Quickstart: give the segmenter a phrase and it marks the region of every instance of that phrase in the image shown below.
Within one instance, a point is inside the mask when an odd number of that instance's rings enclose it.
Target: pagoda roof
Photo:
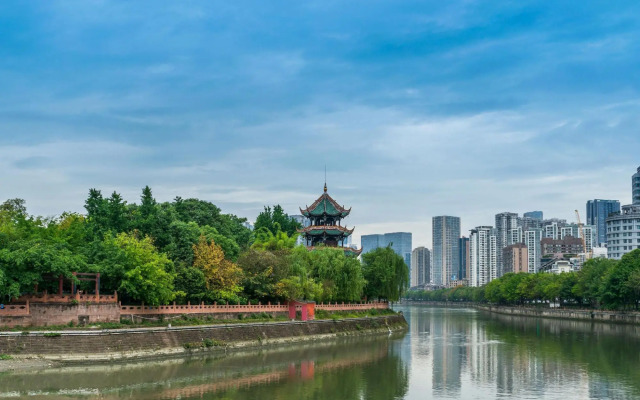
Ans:
[[[300,213],[306,217],[327,215],[330,216],[338,216],[343,218],[350,214],[351,208],[347,209],[336,202],[328,193],[326,183],[324,189],[324,193],[310,206],[304,209],[300,208]]]
[[[313,225],[300,229],[296,230],[301,233],[312,235],[320,235],[324,233],[331,236],[347,236],[351,235],[355,228],[349,229],[345,227],[336,225]]]

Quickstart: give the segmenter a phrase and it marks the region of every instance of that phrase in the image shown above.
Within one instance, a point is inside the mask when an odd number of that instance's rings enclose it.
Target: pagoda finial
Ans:
[[[324,193],[327,193],[326,175],[326,163],[325,166],[325,178],[324,189]]]

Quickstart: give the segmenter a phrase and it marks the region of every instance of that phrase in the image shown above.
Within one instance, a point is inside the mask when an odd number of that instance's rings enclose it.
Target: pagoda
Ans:
[[[344,249],[346,253],[358,255],[362,251],[348,247],[344,247],[344,242],[353,232],[355,228],[349,229],[341,225],[341,220],[349,215],[351,208],[347,209],[337,203],[327,192],[327,186],[325,182],[323,194],[310,206],[304,209],[300,208],[300,211],[303,216],[309,219],[311,225],[297,231],[302,234],[305,245],[312,250],[315,246],[322,245],[329,247],[340,247]]]

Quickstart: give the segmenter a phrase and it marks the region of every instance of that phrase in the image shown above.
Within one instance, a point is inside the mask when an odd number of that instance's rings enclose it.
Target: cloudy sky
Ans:
[[[130,202],[137,202],[141,187],[150,184],[158,200],[167,201],[177,196],[207,199],[224,210],[253,220],[265,204],[281,203],[291,214],[320,195],[327,165],[329,193],[353,210],[347,222],[356,226],[355,243],[361,234],[412,231],[414,245],[431,246],[431,216],[460,215],[464,234],[477,225],[492,224],[497,212],[543,210],[546,216],[573,219],[573,211],[591,198],[611,198],[630,203],[630,177],[640,163],[640,3],[633,1],[513,1],[509,2],[365,0],[339,1],[54,1],[26,2],[3,0],[0,9],[0,199],[24,198],[31,213],[52,216],[66,210],[81,212],[90,187],[120,192]]]

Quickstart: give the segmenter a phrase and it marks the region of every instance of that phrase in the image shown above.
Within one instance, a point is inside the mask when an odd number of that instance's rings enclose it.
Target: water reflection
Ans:
[[[415,307],[402,308],[410,324],[410,333],[402,344],[410,353],[404,358],[411,360],[410,387],[407,398],[556,398],[561,399],[640,398],[640,373],[637,369],[640,346],[640,327],[559,320],[548,320],[480,313],[473,310]]]
[[[361,399],[378,399],[403,398],[408,386],[408,369],[391,345],[393,338],[384,337],[355,338],[313,345],[269,349],[259,353],[255,351],[227,356],[183,359],[141,363],[74,367],[8,374],[0,378],[0,397],[30,396],[34,398],[43,397],[50,399],[85,398],[98,397],[104,399],[188,399],[192,398],[261,399],[305,399],[310,398]]]

